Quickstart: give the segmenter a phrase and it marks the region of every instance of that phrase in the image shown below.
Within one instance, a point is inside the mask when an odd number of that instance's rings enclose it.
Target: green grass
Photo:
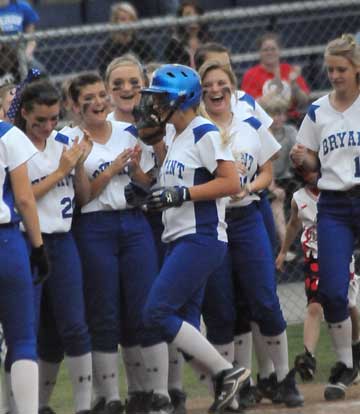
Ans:
[[[52,398],[51,405],[55,410],[57,414],[69,414],[73,413],[73,409],[71,388],[66,370],[63,364],[61,369],[55,391]],[[321,330],[321,335],[320,340],[316,354],[317,358],[318,369],[315,382],[326,382],[330,368],[334,361],[334,355],[331,349],[330,341],[324,323]],[[303,325],[291,325],[288,329],[289,356],[290,366],[292,365],[295,355],[303,351]],[[185,389],[189,396],[189,398],[203,396],[207,396],[207,390],[199,384],[195,376],[189,367],[185,366],[184,379]],[[119,364],[121,384],[121,395],[125,396],[125,389],[124,372],[123,367]],[[257,365],[254,362],[254,367]]]

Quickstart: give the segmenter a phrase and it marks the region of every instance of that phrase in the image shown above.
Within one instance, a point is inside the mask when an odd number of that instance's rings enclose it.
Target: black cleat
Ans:
[[[169,398],[167,396],[160,394],[155,393],[153,394],[152,395],[151,406],[149,411],[147,412],[150,414],[173,414],[174,412],[174,408],[171,403]]]
[[[276,393],[278,385],[276,373],[272,372],[268,378],[260,378],[259,374],[257,375],[256,396],[256,402],[258,403],[264,398],[268,399],[272,401]]]
[[[168,391],[171,399],[171,402],[174,408],[173,414],[185,414],[187,413],[186,406],[186,400],[187,396],[186,393],[181,390],[177,389],[173,389]]]
[[[105,409],[106,401],[104,397],[100,397],[96,402],[92,409],[91,410],[91,414],[105,414]]]
[[[356,367],[354,368],[349,368],[342,362],[337,362],[331,370],[329,381],[325,388],[324,394],[324,398],[328,401],[332,401],[346,398],[345,397],[345,392],[347,388],[352,384],[357,376],[358,371]]]
[[[39,409],[38,413],[41,414],[56,414],[54,410],[48,406],[44,407],[43,407]]]
[[[279,382],[275,395],[271,401],[275,404],[279,404],[284,403],[288,407],[295,407],[302,406],[304,402],[304,398],[299,391],[296,385],[295,376],[295,369],[291,369],[286,376],[283,381]]]
[[[209,413],[222,413],[229,407],[239,391],[249,383],[250,379],[250,370],[240,367],[233,367],[235,368],[228,369],[221,372],[214,378],[215,386],[215,398],[214,402],[209,409]]]
[[[124,413],[124,407],[120,400],[116,400],[108,402],[105,407],[104,414],[120,414]]]
[[[306,347],[305,348],[305,352],[296,356],[294,364],[295,370],[300,374],[301,378],[304,382],[311,381],[313,380],[315,375],[316,369],[316,361],[315,356],[308,351]]]
[[[257,398],[257,392],[256,387],[250,384],[250,381],[248,384],[241,389],[238,395],[238,400],[239,408],[243,410],[252,407],[256,405],[257,401],[256,396]]]
[[[152,396],[152,392],[138,391],[137,392],[131,393],[129,396],[128,400],[126,401],[126,405],[125,410],[126,414],[147,414],[149,411],[151,406]]]

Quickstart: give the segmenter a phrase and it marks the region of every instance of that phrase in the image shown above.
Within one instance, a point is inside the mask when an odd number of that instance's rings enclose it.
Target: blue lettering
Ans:
[[[325,139],[322,141],[323,147],[323,151],[324,155],[328,155],[326,154],[330,151],[329,150],[327,139]]]
[[[328,138],[330,146],[330,151],[334,151],[333,150],[338,148],[338,146],[336,142],[336,136],[334,135],[330,135]]]
[[[182,163],[175,160],[167,160],[165,163],[165,174],[170,175],[175,175],[176,171],[179,179],[183,179],[183,173],[185,169],[185,165]]]
[[[179,162],[178,165],[178,177],[179,179],[183,179],[182,172],[184,172],[185,168],[184,164],[183,164]]]
[[[339,137],[340,141],[340,147],[343,148],[344,146],[344,139],[346,135],[346,132],[340,133],[340,132],[336,134]]]
[[[354,137],[354,131],[349,131],[348,147],[349,146],[356,146],[355,140]]]

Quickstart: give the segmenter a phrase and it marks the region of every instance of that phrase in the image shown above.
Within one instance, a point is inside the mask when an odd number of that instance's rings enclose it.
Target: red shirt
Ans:
[[[268,81],[274,78],[274,74],[266,70],[262,65],[258,64],[249,69],[244,75],[242,80],[241,89],[252,96],[256,99],[263,96],[264,83],[266,88],[267,81]],[[289,75],[292,70],[292,66],[287,63],[280,63],[280,77],[285,83],[289,83]],[[309,94],[310,90],[305,80],[302,76],[299,76],[296,81],[300,88],[307,94]]]

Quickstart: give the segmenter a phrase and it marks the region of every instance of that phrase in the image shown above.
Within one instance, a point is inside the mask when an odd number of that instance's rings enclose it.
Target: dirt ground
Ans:
[[[278,413],[283,414],[346,414],[360,414],[360,385],[353,385],[347,392],[346,399],[336,402],[326,402],[323,397],[324,384],[307,384],[298,386],[306,399],[303,407],[294,408],[290,408],[280,405],[274,405],[266,400],[255,407],[245,411],[250,414],[268,414]],[[205,414],[211,403],[211,399],[201,398],[190,399],[188,406],[189,410],[189,414]]]

